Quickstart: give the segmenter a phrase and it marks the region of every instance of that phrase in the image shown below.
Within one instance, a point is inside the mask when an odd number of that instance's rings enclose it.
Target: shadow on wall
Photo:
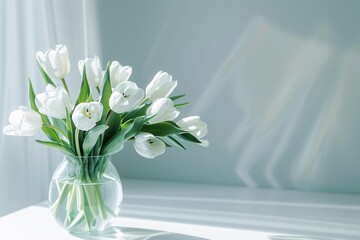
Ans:
[[[107,59],[116,59],[139,70],[131,77],[145,87],[157,70],[169,71],[179,83],[174,94],[187,93],[186,100],[193,104],[182,109],[180,118],[197,114],[208,123],[210,147],[206,149],[189,146],[186,152],[170,149],[154,161],[147,161],[134,153],[132,146],[128,146],[120,153],[116,165],[122,177],[192,182],[268,188],[360,193],[360,160],[360,133],[360,109],[357,104],[360,100],[360,81],[356,81],[360,70],[360,32],[352,27],[359,19],[354,9],[358,8],[356,1],[345,4],[333,1],[319,1],[309,4],[281,1],[261,1],[176,1],[148,3],[145,8],[139,9],[138,4],[123,2],[99,7],[101,15],[102,36],[112,36],[112,38],[103,37],[103,49]],[[121,27],[118,33],[111,28],[116,21]]]
[[[261,17],[257,17],[249,24],[242,37],[214,76],[193,108],[191,112],[203,111],[219,104],[214,100],[221,99],[225,92],[230,91],[232,104],[228,109],[242,117],[234,128],[224,127],[229,136],[226,148],[236,159],[235,170],[238,176],[246,186],[253,187],[265,186],[279,189],[288,188],[310,189],[318,187],[326,183],[341,191],[345,185],[360,181],[356,171],[340,183],[333,177],[334,173],[351,171],[351,166],[359,166],[360,150],[354,143],[360,142],[360,128],[360,110],[358,106],[360,99],[360,83],[357,79],[360,73],[360,46],[354,46],[343,50],[322,41],[321,39],[329,39],[331,35],[331,26],[319,25],[311,37],[305,38],[280,29]],[[231,111],[222,109],[217,114],[224,116],[231,116]]]

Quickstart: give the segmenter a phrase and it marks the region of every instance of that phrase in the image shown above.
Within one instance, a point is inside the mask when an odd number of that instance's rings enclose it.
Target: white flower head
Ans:
[[[98,57],[99,56],[94,56],[94,58],[86,58],[85,60],[81,60],[78,62],[78,66],[81,76],[83,73],[84,67],[85,65],[85,69],[87,80],[88,82],[91,87],[95,88],[99,86],[102,80],[103,74],[100,61]]]
[[[50,117],[61,119],[65,119],[66,117],[66,110],[70,111],[71,107],[71,103],[69,94],[68,93],[62,86],[56,87],[50,84],[46,85],[46,90],[42,93],[36,95],[35,101],[40,113],[42,113]]]
[[[168,98],[159,98],[161,99],[156,99],[149,107],[146,112],[147,117],[152,117],[149,121],[150,123],[154,123],[166,121],[171,121],[175,119],[180,113],[174,106],[173,102]]]
[[[128,80],[132,73],[132,68],[129,66],[123,66],[117,61],[113,61],[110,66],[109,70],[110,74],[110,79],[111,87],[114,88],[123,82],[128,81]]]
[[[206,136],[208,132],[207,128],[207,124],[203,121],[201,121],[199,116],[190,116],[185,118],[184,118],[177,122],[177,126],[178,124],[183,130],[188,131],[197,138],[201,141],[201,145],[206,147],[209,145],[209,141],[207,140],[203,140],[202,138]]]
[[[32,136],[38,133],[41,129],[42,125],[42,121],[41,117],[38,113],[31,109],[27,107],[23,106],[19,106],[19,109],[14,111],[10,113],[9,120],[10,124],[6,126],[3,128],[3,132],[5,135],[22,136]]]
[[[135,136],[134,147],[137,153],[142,156],[146,158],[150,158],[151,159],[156,157],[164,153],[166,147],[164,142],[157,138],[152,134],[144,132],[142,132]]]
[[[177,81],[173,81],[171,75],[166,72],[159,71],[154,77],[152,81],[150,82],[146,88],[146,97],[151,100],[153,101],[160,98],[165,98],[169,96],[177,86]]]
[[[96,123],[101,119],[102,115],[103,107],[101,103],[96,101],[93,102],[83,103],[78,104],[75,108],[72,116],[72,120],[75,126],[79,129],[83,131],[87,131],[95,127]]]
[[[55,49],[50,49],[45,52],[46,53],[40,52],[42,51],[37,52],[36,57],[38,62],[46,73],[52,78],[62,79],[64,78],[69,74],[70,70],[70,62],[69,60],[67,47],[64,45],[56,45]]]
[[[109,100],[109,105],[111,109],[112,110],[117,113],[121,113],[129,111],[133,109],[141,103],[141,102],[144,98],[145,94],[143,89],[139,88],[138,87],[135,82],[127,81],[126,81],[121,83],[114,88]]]

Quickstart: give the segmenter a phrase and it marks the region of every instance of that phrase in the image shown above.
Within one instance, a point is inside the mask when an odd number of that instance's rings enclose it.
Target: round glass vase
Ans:
[[[110,160],[110,156],[90,156],[86,157],[70,156],[64,156],[63,160],[54,173],[50,184],[49,195],[49,205],[53,216],[59,225],[71,233],[79,233],[100,232],[106,229],[118,215],[123,197],[122,187],[118,172]]]

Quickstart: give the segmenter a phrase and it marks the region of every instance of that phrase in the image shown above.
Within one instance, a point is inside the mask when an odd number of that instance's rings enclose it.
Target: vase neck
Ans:
[[[63,160],[68,161],[73,163],[77,163],[80,165],[81,165],[87,162],[92,162],[105,161],[109,161],[111,157],[111,155],[107,155],[91,156],[78,156],[68,155],[64,155],[64,156]]]
[[[96,182],[102,179],[104,171],[108,164],[111,155],[99,156],[73,156],[65,155],[64,158],[67,167],[74,176],[77,179],[82,182]]]

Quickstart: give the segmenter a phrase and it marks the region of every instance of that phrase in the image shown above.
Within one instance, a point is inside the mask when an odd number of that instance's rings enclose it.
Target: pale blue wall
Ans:
[[[360,1],[179,1],[114,1],[99,1],[100,18],[103,52],[103,60],[118,60],[123,64],[133,66],[132,80],[144,88],[158,70],[168,71],[179,81],[175,94],[185,93],[192,104],[184,109],[181,116],[199,114],[208,124],[210,145],[208,149],[188,145],[188,150],[170,149],[162,156],[154,160],[144,159],[137,155],[129,142],[124,151],[117,155],[116,164],[122,176],[126,177],[226,184],[256,187],[298,189],[360,193],[360,27]]]

